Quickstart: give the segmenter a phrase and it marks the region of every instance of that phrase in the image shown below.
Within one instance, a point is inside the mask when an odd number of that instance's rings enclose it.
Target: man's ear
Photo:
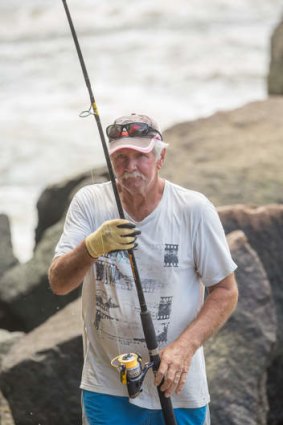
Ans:
[[[157,168],[159,171],[162,167],[164,163],[166,154],[166,149],[164,148],[161,152],[160,157],[157,162]]]

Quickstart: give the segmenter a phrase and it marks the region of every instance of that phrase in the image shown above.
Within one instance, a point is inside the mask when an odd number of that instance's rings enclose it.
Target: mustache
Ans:
[[[145,178],[143,174],[138,171],[128,172],[127,171],[123,174],[122,178],[124,179],[129,178],[134,178],[138,177],[142,179],[143,180],[145,180]]]

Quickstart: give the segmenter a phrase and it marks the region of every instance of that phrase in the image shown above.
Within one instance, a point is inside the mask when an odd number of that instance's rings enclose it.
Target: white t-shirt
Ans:
[[[148,309],[150,310],[160,349],[178,337],[196,316],[203,303],[204,297],[204,287],[214,285],[236,269],[236,265],[232,260],[221,222],[213,205],[201,194],[165,181],[164,193],[158,205],[150,215],[136,224],[141,231],[135,256]],[[82,305],[84,328],[84,364],[81,384],[81,388],[92,391],[121,396],[127,396],[127,387],[120,382],[119,375],[110,363],[113,358],[122,353],[133,352],[139,353],[145,362],[149,360],[141,324],[139,303],[127,252],[119,251],[100,257],[87,273],[83,282]],[[112,189],[111,182],[83,187],[75,196],[68,211],[63,233],[57,246],[55,256],[63,255],[75,247],[106,220],[119,217]],[[202,346],[193,357],[185,387],[181,394],[171,396],[174,407],[202,407],[210,401],[207,384],[203,351]],[[131,400],[133,404],[152,409],[160,409],[160,404],[152,373],[148,372],[143,385],[143,392],[136,398]],[[126,219],[136,222],[125,213]]]

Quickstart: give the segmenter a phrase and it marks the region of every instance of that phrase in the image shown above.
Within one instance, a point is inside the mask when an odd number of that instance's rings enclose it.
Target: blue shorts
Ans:
[[[130,404],[127,397],[113,396],[89,391],[83,390],[82,395],[83,407],[84,413],[88,421],[88,425],[164,425],[164,421],[162,411],[143,408]],[[204,425],[207,407],[205,406],[200,408],[178,408],[174,409],[176,420],[178,425]]]

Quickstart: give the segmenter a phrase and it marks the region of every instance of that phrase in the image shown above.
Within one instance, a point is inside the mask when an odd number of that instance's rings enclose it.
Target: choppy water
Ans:
[[[266,76],[268,68],[270,36],[283,11],[283,0],[181,0],[157,0],[153,2],[148,0],[69,0],[69,5],[77,30],[104,127],[119,114],[131,112],[143,112],[153,115],[165,128],[177,122],[211,114],[217,110],[230,109],[250,101],[266,97]],[[0,5],[0,195],[0,211],[10,215],[16,255],[24,262],[30,257],[33,245],[33,233],[36,222],[35,203],[41,191],[50,184],[104,162],[94,119],[78,119],[78,114],[89,106],[88,97],[61,1],[49,0],[1,0]]]

